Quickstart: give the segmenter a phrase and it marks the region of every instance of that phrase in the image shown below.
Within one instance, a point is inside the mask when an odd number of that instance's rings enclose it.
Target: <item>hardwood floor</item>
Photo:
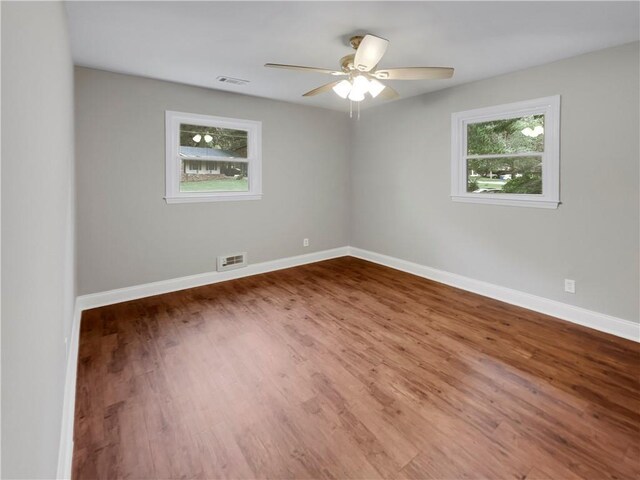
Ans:
[[[570,479],[639,478],[640,470],[640,345],[351,257],[343,258],[91,310],[83,313],[78,371],[73,479],[113,478],[367,478],[467,478]]]

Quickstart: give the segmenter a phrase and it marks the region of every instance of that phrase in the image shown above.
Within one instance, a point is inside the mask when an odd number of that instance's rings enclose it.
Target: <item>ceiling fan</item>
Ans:
[[[385,53],[389,44],[388,40],[369,34],[363,36],[353,36],[350,40],[351,46],[356,50],[355,54],[347,55],[340,60],[341,70],[335,70],[303,66],[269,63],[265,64],[266,67],[279,68],[308,72],[322,73],[347,78],[328,83],[303,94],[303,96],[314,96],[332,90],[341,97],[356,102],[364,100],[367,94],[374,98],[379,95],[383,98],[391,99],[399,97],[397,91],[378,80],[423,80],[451,78],[454,72],[454,68],[446,67],[412,67],[377,69],[378,64]]]

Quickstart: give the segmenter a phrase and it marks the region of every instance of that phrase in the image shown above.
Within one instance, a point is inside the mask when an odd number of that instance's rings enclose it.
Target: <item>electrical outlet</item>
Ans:
[[[564,288],[565,292],[575,294],[575,289],[576,285],[575,284],[575,280],[571,279],[565,279],[564,282]]]
[[[310,239],[306,238],[304,239],[303,240],[303,247],[308,247],[309,245],[309,240]]]

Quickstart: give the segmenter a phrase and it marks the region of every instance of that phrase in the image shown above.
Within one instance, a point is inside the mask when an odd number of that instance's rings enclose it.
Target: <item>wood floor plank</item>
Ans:
[[[280,479],[409,478],[421,479],[492,478],[632,479],[640,477],[640,345],[352,257],[347,257],[90,310],[83,314],[79,351],[73,467],[73,479],[156,478]]]

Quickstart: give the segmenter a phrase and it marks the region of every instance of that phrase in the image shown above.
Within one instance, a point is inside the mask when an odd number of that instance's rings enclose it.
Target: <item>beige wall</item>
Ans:
[[[348,244],[348,116],[341,113],[252,97],[78,67],[76,73],[78,275],[80,295],[216,270],[215,256],[242,251],[248,252],[249,262],[254,263],[342,246]],[[167,205],[164,200],[165,172],[164,110],[170,110],[262,121],[263,153],[263,200],[247,201]],[[302,238],[309,238],[312,246],[303,249]]]
[[[354,127],[351,182],[351,245],[637,322],[639,317],[639,94],[639,55],[638,42],[420,96],[366,110]],[[557,210],[457,203],[450,200],[450,120],[453,112],[541,97],[561,94],[561,202]],[[563,278],[576,279],[576,294],[563,293]]]
[[[73,251],[73,69],[70,53],[64,8],[60,2],[10,2],[2,1],[2,19],[2,283],[2,478],[55,478],[58,457],[66,360],[65,337],[69,335],[75,295]]]

